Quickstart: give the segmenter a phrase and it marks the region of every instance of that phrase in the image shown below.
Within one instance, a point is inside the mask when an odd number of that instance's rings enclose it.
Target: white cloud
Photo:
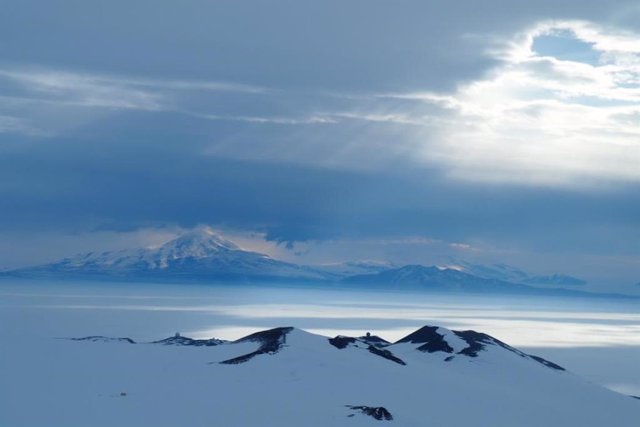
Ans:
[[[82,114],[107,114],[111,110],[167,111],[210,120],[270,125],[302,125],[298,130],[270,138],[252,136],[248,129],[216,140],[205,153],[211,155],[359,170],[383,168],[400,161],[434,165],[454,179],[500,183],[576,187],[640,181],[640,35],[581,21],[544,21],[506,40],[486,37],[487,53],[501,64],[475,80],[464,83],[448,94],[420,91],[372,96],[332,95],[331,101],[317,93],[304,95],[238,83],[156,79],[98,75],[49,70],[0,68],[0,80],[8,81],[22,90],[14,98],[30,105],[18,114],[5,106],[0,115],[21,118],[29,124],[33,116],[52,116],[32,113],[35,108],[69,107],[70,114],[62,115],[65,123],[83,119]],[[535,40],[544,36],[569,37],[589,48],[597,61],[584,62],[534,50]],[[240,108],[208,100],[207,107],[200,101],[192,102],[188,93],[209,91],[259,95],[264,103]],[[25,128],[8,122],[0,126],[17,132]],[[329,124],[321,130],[305,125]],[[300,111],[289,107],[302,101]],[[92,107],[90,113],[73,107]]]
[[[458,179],[571,187],[609,182],[640,182],[640,36],[608,30],[587,22],[567,21],[563,22],[544,22],[520,34],[490,53],[504,62],[484,78],[462,85],[452,94],[415,93],[385,96],[423,101],[442,108],[442,123],[431,130],[423,149],[423,159],[444,166],[450,176]],[[537,54],[531,47],[538,36],[568,32],[577,40],[589,44],[601,60],[597,65]]]
[[[96,109],[121,110],[170,111],[186,113],[176,100],[176,95],[185,92],[235,92],[251,94],[260,94],[268,92],[266,88],[230,82],[174,80],[105,75],[40,68],[17,68],[5,67],[0,69],[0,83],[5,82],[15,94],[11,96],[3,96],[11,99],[12,103],[27,106],[31,109],[56,107],[61,108],[87,107]]]
[[[0,69],[0,79],[9,81],[24,91],[22,96],[27,100],[45,102],[54,102],[60,105],[71,105],[89,107],[104,107],[120,109],[161,110],[162,106],[161,95],[139,88],[126,81],[99,76],[50,70],[14,70]]]
[[[194,93],[230,92],[253,95],[261,95],[272,91],[266,88],[232,82],[138,78],[127,76],[84,73],[45,68],[0,66],[0,83],[4,89],[0,106],[0,132],[10,132],[38,136],[50,136],[106,116],[115,111],[124,111],[171,112],[201,117],[203,113],[190,111],[185,102]],[[249,118],[259,123],[261,118]]]
[[[329,124],[336,123],[336,120],[329,116],[317,115],[302,117],[263,116],[249,116],[227,115],[220,115],[202,114],[197,116],[210,120],[231,121],[235,121],[251,123],[264,124],[296,125],[301,124]]]
[[[0,134],[5,133],[20,133],[35,136],[43,136],[42,132],[38,131],[39,130],[33,128],[21,118],[4,115],[0,115]]]

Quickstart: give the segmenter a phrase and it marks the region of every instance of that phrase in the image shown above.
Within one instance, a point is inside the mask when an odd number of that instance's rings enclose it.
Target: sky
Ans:
[[[8,0],[0,17],[0,269],[41,263],[84,251],[159,243],[186,229],[206,225],[279,258],[307,263],[368,259],[430,264],[460,259],[489,263],[505,262],[539,273],[561,272],[581,277],[598,286],[633,286],[640,281],[640,8],[637,1],[495,1],[475,2],[375,1],[122,1],[100,2]]]

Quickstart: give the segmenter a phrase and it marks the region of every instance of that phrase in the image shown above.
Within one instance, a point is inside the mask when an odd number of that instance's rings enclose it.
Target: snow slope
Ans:
[[[640,401],[587,382],[554,364],[521,352],[489,336],[471,331],[458,332],[427,325],[392,345],[375,336],[327,338],[289,327],[258,332],[233,342],[218,340],[196,343],[182,337],[151,343],[136,343],[132,340],[95,337],[86,340],[52,339],[48,342],[16,342],[1,356],[0,425],[14,426],[184,426],[371,426],[387,424],[397,426],[477,426],[482,427],[599,426],[636,427],[640,418]]]

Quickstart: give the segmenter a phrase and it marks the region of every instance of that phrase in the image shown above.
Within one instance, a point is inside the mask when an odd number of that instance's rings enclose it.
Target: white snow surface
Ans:
[[[552,369],[497,345],[487,345],[475,358],[455,353],[451,361],[444,360],[453,354],[442,352],[427,353],[418,350],[422,343],[401,343],[385,347],[407,364],[401,365],[371,352],[361,340],[340,350],[325,337],[294,329],[287,333],[279,350],[274,353],[260,354],[241,364],[223,364],[219,362],[253,352],[261,346],[260,341],[236,342],[209,347],[172,346],[146,343],[129,344],[123,341],[73,341],[65,339],[23,340],[2,343],[0,355],[0,425],[13,427],[32,426],[62,427],[109,426],[223,426],[227,427],[276,426],[282,427],[303,426],[472,426],[483,427],[596,426],[637,427],[640,419],[640,401],[585,381],[571,373]],[[393,421],[380,421],[348,408],[344,405],[383,406],[393,415]],[[457,353],[467,343],[444,327],[437,330]]]

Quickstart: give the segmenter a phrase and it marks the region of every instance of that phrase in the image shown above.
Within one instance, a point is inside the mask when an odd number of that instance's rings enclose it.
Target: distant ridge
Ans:
[[[635,296],[609,293],[599,293],[560,288],[543,288],[501,280],[476,276],[457,269],[437,267],[435,266],[427,267],[420,265],[408,265],[398,268],[391,269],[373,274],[363,274],[346,277],[343,282],[348,284],[365,286],[372,288],[419,290],[443,293],[503,294],[575,297],[597,297],[638,299]]]
[[[427,267],[420,265],[409,265],[402,267],[388,270],[374,274],[357,275],[346,278],[345,281],[351,283],[365,283],[373,285],[381,285],[425,288],[430,290],[439,291],[480,292],[522,291],[534,289],[525,285],[511,283],[494,279],[486,279],[453,269],[434,267]]]
[[[518,268],[502,263],[486,264],[477,264],[453,258],[449,259],[449,268],[456,269],[483,278],[500,280],[515,283],[534,285],[567,286],[572,287],[586,285],[588,282],[582,279],[563,274],[557,273],[549,275],[532,275]]]
[[[296,264],[275,259],[266,254],[245,250],[205,226],[183,234],[159,246],[112,251],[87,253],[45,265],[0,272],[0,277],[41,279],[159,282],[184,283],[232,283],[319,284],[324,286],[361,287],[378,289],[414,290],[436,292],[490,294],[516,294],[593,297],[629,297],[624,295],[592,293],[559,287],[561,283],[577,279],[557,274],[540,279],[503,264],[484,266],[458,263],[454,266],[446,267],[415,265],[398,266],[384,261],[361,261],[312,266]],[[545,281],[555,286],[549,287],[532,286],[531,281]],[[505,279],[512,276],[514,280]]]

